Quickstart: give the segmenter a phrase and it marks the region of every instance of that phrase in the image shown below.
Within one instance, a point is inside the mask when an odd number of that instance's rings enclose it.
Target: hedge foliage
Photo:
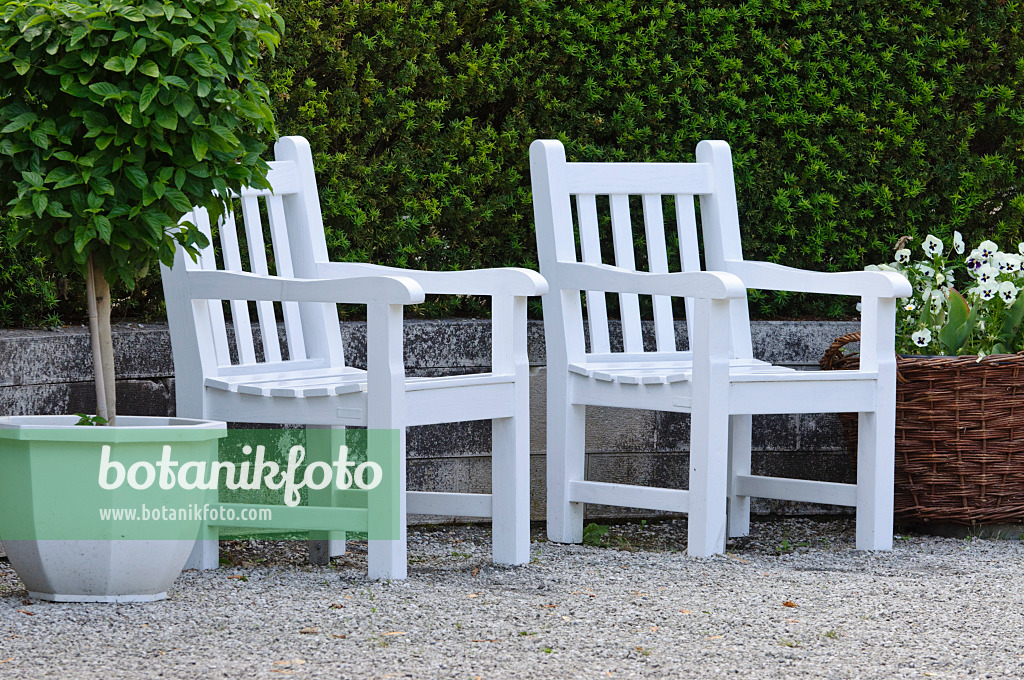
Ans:
[[[856,269],[889,258],[899,236],[962,232],[967,241],[1017,242],[1024,231],[1024,5],[1018,0],[985,3],[914,0],[904,3],[844,0],[713,0],[701,3],[643,0],[366,0],[279,0],[287,29],[277,59],[265,66],[280,133],[306,135],[313,143],[332,257],[415,267],[446,269],[509,265],[536,266],[528,170],[528,145],[539,136],[564,140],[571,160],[691,160],[698,140],[715,137],[729,141],[734,151],[746,256],[822,270]],[[763,316],[842,315],[851,309],[831,303],[762,295],[752,311]],[[473,312],[467,302],[437,303],[432,313]]]

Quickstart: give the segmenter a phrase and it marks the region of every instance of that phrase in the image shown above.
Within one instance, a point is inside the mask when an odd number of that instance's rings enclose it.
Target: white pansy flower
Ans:
[[[999,249],[997,244],[990,240],[984,240],[979,246],[978,251],[981,256],[987,259],[991,259],[995,254],[999,252]]]
[[[930,330],[926,328],[917,331],[912,334],[911,337],[912,342],[917,346],[924,347],[931,343],[932,338],[932,334]]]
[[[881,264],[876,267],[880,271],[898,272],[899,271],[895,266],[885,264]]]
[[[936,283],[941,285],[942,284],[946,281],[946,277],[941,273],[936,273],[935,280],[936,278]]]
[[[1024,242],[1021,242],[1018,246],[1018,250],[1021,255],[1024,255]]]
[[[934,257],[942,254],[943,250],[943,242],[933,235],[929,234],[922,243],[922,247],[925,253]]]
[[[1003,255],[1005,260],[1002,270],[1005,272],[1019,272],[1022,268],[1022,260],[1024,260],[1021,256],[1012,254]]]
[[[974,270],[987,263],[987,259],[983,257],[979,249],[975,249],[967,256],[965,263],[969,270]]]
[[[998,290],[999,295],[1007,305],[1013,304],[1016,300],[1019,289],[1011,281],[1005,281],[1000,284]]]
[[[986,301],[994,299],[998,294],[998,285],[995,281],[991,281],[983,284],[977,289],[979,298]]]
[[[933,277],[935,274],[935,270],[930,266],[923,263],[918,263],[913,266],[922,274],[927,277]]]
[[[897,250],[895,254],[895,258],[898,263],[906,264],[910,262],[911,254],[911,250],[904,248],[903,249]]]
[[[1000,271],[996,267],[989,265],[984,265],[979,268],[975,274],[975,277],[979,284],[986,284],[994,282]]]
[[[965,243],[963,239],[962,234],[958,231],[954,231],[953,240],[953,247],[954,251],[958,254],[963,254],[965,250]]]
[[[865,266],[864,270],[867,271],[880,271],[879,266],[877,265],[871,264],[866,266]]]

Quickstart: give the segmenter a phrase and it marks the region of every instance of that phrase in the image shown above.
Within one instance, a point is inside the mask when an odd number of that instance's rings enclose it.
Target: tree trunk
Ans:
[[[111,311],[110,287],[104,276],[102,269],[90,255],[87,265],[87,275],[86,279],[89,317],[90,336],[93,354],[98,416],[107,420],[110,425],[114,425],[116,416],[115,379],[110,319]]]

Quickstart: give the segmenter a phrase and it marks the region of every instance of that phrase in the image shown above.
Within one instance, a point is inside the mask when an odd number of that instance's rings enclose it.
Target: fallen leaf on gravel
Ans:
[[[786,622],[796,623],[800,622],[796,619],[786,619]]]
[[[472,576],[477,576],[479,572],[479,568],[474,568],[472,572]]]
[[[381,634],[385,636],[400,635],[404,635],[407,633],[403,631],[393,631],[387,633]]]
[[[714,636],[710,636],[706,639],[712,640],[713,639],[720,639],[726,637],[723,635],[718,635]]]
[[[500,641],[497,639],[473,639],[472,642],[495,642]]]
[[[241,579],[245,578],[241,575],[231,575],[233,576],[229,576],[228,579]]]
[[[689,614],[692,613],[688,610],[682,609],[680,609],[680,612],[685,614]]]
[[[30,599],[23,599],[21,603],[24,605],[30,605],[34,604],[32,600]]]
[[[300,629],[299,634],[315,634],[319,633],[319,629],[315,627],[305,627]]]
[[[273,665],[301,665],[305,664],[305,660],[301,659],[294,659],[290,660],[277,661]]]
[[[13,656],[12,658],[4,659],[5,660],[0,660],[0,663],[6,663],[10,662],[14,660]]]
[[[791,600],[787,600],[782,603],[782,606],[791,608],[795,608],[799,606],[798,604]]]
[[[659,627],[657,626],[650,626],[650,628],[652,632],[656,632],[657,631]]]
[[[562,620],[566,621],[570,621],[572,619],[568,616],[561,616]]]
[[[734,555],[728,554],[727,557],[734,560],[744,563],[748,564],[752,563],[751,561]]]
[[[35,613],[24,609],[18,609],[17,611],[26,615],[33,616],[35,615]]]
[[[477,598],[479,595],[479,593],[471,593],[467,595],[467,598]]]
[[[344,608],[344,605],[340,603],[335,603],[330,605],[330,608],[335,609],[340,609]]]
[[[346,639],[347,637],[348,636],[344,634],[338,635],[336,634],[331,636],[334,638],[342,639]]]

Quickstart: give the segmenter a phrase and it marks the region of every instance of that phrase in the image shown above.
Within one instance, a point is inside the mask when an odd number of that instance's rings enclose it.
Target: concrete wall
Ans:
[[[0,414],[29,414],[94,412],[90,349],[84,327],[49,331],[0,330]],[[629,481],[656,486],[685,488],[688,463],[688,416],[664,412],[636,411],[593,407],[588,410],[588,478],[600,481]],[[833,415],[776,415],[754,417],[754,472],[833,481],[852,481],[852,472],[842,442],[838,422]],[[490,427],[485,421],[412,428],[408,436],[409,488],[484,492],[489,490]],[[122,414],[174,415],[174,368],[166,325],[123,324],[114,330],[119,410]],[[407,321],[405,342],[408,373],[414,375],[476,372],[489,369],[490,325],[486,320]],[[752,331],[755,356],[799,368],[813,367],[834,338],[856,329],[850,322],[754,322]],[[545,427],[545,358],[542,323],[530,321],[532,497],[534,518],[543,519]],[[343,332],[350,363],[365,365],[365,323],[345,322]],[[755,512],[780,514],[842,512],[846,509],[773,501],[758,501]],[[590,505],[590,517],[650,516],[651,512]],[[685,326],[681,321],[676,332],[685,346]]]

